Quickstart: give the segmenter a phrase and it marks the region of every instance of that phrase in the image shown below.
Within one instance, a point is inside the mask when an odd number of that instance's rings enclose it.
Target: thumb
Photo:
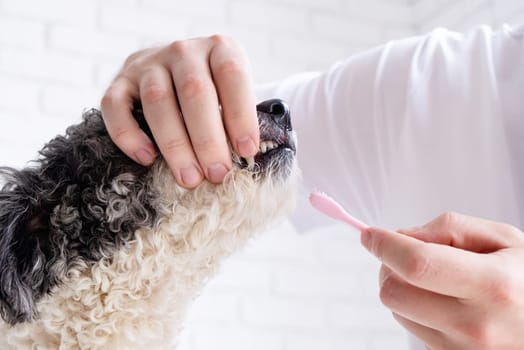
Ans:
[[[428,242],[446,245],[478,253],[489,253],[512,246],[524,246],[524,234],[519,230],[511,225],[474,217],[451,212],[448,212],[443,214],[426,224],[420,227],[399,230],[400,233]]]

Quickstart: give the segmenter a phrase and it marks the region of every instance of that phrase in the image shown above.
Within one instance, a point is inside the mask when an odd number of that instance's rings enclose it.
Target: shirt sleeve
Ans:
[[[292,122],[298,137],[298,161],[303,173],[304,185],[294,221],[299,230],[328,222],[309,208],[305,199],[308,192],[317,189],[325,192],[339,201],[355,216],[374,225],[391,224],[390,217],[403,214],[401,206],[408,200],[428,210],[410,209],[412,214],[430,214],[446,208],[451,203],[474,212],[475,205],[470,202],[478,197],[473,186],[505,180],[503,175],[487,170],[488,166],[505,167],[509,168],[505,138],[506,131],[501,108],[499,71],[504,65],[504,53],[512,50],[522,57],[524,52],[521,37],[517,38],[508,30],[496,33],[484,27],[464,35],[440,28],[426,35],[388,43],[383,46],[358,54],[334,65],[327,72],[302,74],[279,82],[258,87],[257,96],[261,99],[277,97],[288,101],[292,116]],[[520,82],[505,87],[505,91],[510,91],[524,84]],[[433,204],[425,204],[424,196],[433,196]],[[475,174],[472,186],[463,183]],[[505,99],[512,99],[516,92],[504,94]],[[509,194],[514,188],[508,187],[503,194]],[[468,197],[468,202],[461,203],[463,196]],[[479,178],[474,172],[484,172]],[[454,169],[451,175],[446,169]]]

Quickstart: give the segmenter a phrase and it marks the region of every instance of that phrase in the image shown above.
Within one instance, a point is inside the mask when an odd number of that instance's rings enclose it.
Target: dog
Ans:
[[[291,125],[289,109],[285,102],[273,98],[257,105],[261,139],[259,154],[251,158],[241,158],[232,150],[233,168],[221,184],[204,183],[191,190],[179,187],[165,161],[159,156],[152,167],[144,167],[133,162],[113,144],[104,125],[101,112],[95,109],[84,112],[82,122],[67,129],[65,135],[56,137],[44,146],[38,159],[25,169],[0,168],[2,186],[0,193],[0,349],[172,349],[182,328],[187,309],[206,283],[216,272],[222,260],[243,247],[247,241],[293,209],[299,173],[296,163],[296,137]],[[154,140],[138,104],[133,113],[138,124]]]

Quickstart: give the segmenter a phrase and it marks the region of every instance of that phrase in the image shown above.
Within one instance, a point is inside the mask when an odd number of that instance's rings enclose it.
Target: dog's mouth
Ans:
[[[238,168],[248,170],[258,177],[265,177],[270,176],[285,177],[291,173],[296,153],[296,135],[292,128],[289,109],[288,105],[283,101],[279,99],[272,99],[261,102],[256,106],[260,131],[260,146],[259,151],[254,157],[244,158],[240,157],[232,150],[233,163]],[[140,102],[135,102],[133,108],[133,114],[140,127],[150,138],[157,148],[155,140],[143,114],[143,110]]]
[[[277,99],[272,99],[261,102],[257,105],[257,109],[260,132],[260,146],[259,151],[254,157],[242,158],[234,154],[233,159],[234,163],[241,168],[246,169],[260,175],[267,175],[269,172],[287,174],[291,168],[296,152],[296,135],[292,128],[291,124],[289,108],[284,101]]]

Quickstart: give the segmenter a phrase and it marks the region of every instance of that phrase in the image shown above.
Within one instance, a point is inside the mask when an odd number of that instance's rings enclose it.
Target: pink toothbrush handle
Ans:
[[[334,219],[342,221],[359,230],[364,230],[370,226],[348,214],[346,210],[335,200],[326,194],[322,192],[314,191],[316,192],[311,193],[309,198],[310,202],[314,208],[318,210],[322,213]]]
[[[348,215],[345,217],[341,218],[342,220],[355,228],[361,231],[362,230],[369,228],[369,225],[368,225],[361,221],[346,213]]]

